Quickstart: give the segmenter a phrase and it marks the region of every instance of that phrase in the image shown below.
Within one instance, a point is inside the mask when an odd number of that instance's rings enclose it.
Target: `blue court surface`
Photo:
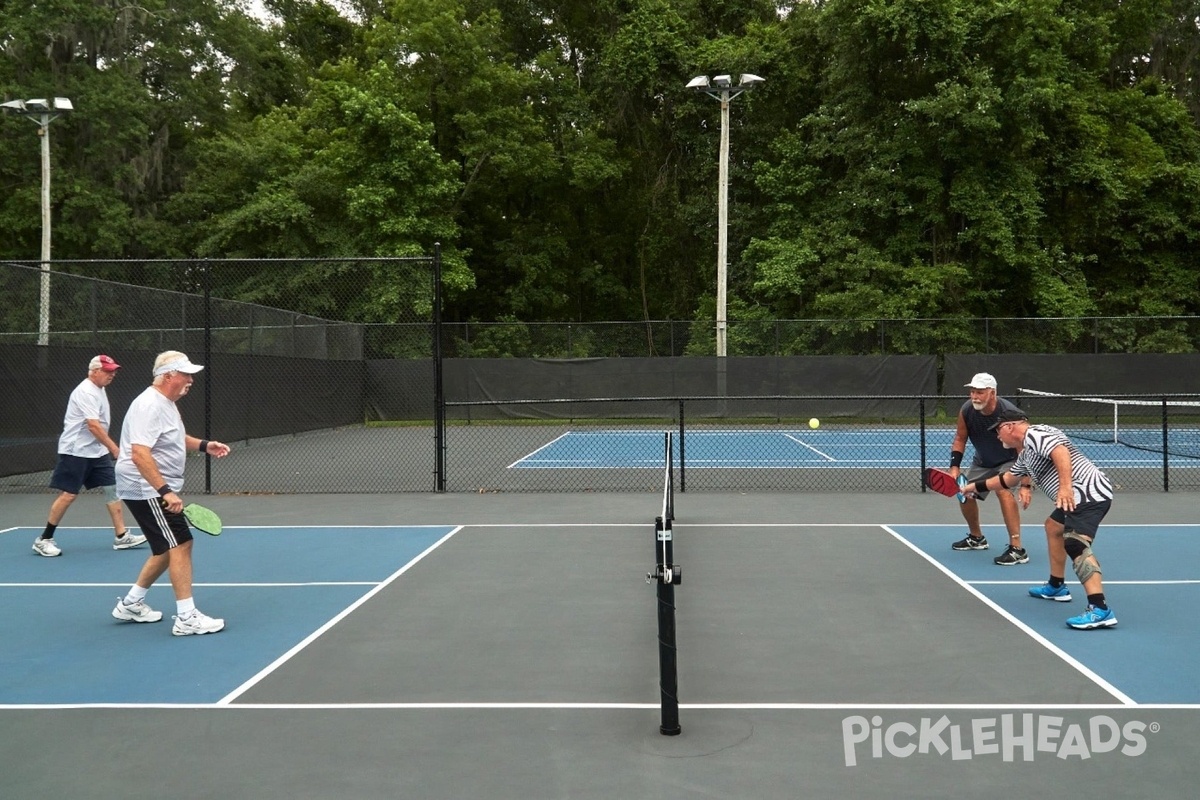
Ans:
[[[111,618],[112,609],[134,580],[149,551],[146,547],[118,552],[111,550],[111,529],[60,528],[55,537],[65,556],[41,559],[29,550],[40,529],[19,528],[0,534],[0,605],[9,611],[0,620],[4,667],[0,672],[0,704],[210,704],[222,702],[295,648],[394,580],[455,530],[449,526],[413,527],[227,527],[219,538],[199,535],[194,546],[195,596],[198,607],[210,616],[231,618],[220,635],[176,637],[171,634],[174,599],[166,574],[151,588],[147,601],[164,615],[159,623],[122,622]],[[195,660],[180,656],[198,645],[199,638],[205,641]],[[145,680],[143,675],[172,674],[173,680]]]
[[[914,429],[844,429],[823,427],[819,429],[777,430],[691,430],[686,433],[685,455],[687,467],[726,469],[920,468],[921,433]],[[663,430],[588,430],[567,432],[508,466],[521,469],[624,468],[660,468],[664,461]],[[1115,467],[1161,469],[1164,463],[1161,453],[1139,450],[1115,443],[1101,443],[1074,439],[1081,451],[1101,469]],[[925,442],[928,452],[947,453],[953,439],[953,429],[927,429]],[[1171,469],[1200,468],[1200,458],[1170,457]],[[679,460],[679,440],[675,436],[674,457]]]
[[[1048,580],[1044,529],[1039,524],[1022,526],[1022,541],[1030,555],[1030,564],[997,568],[991,559],[1004,550],[1008,540],[1003,525],[982,525],[991,546],[989,551],[956,552],[949,544],[962,536],[964,526],[960,525],[891,525],[888,529],[983,598],[1003,614],[1124,696],[1123,702],[1142,704],[1200,704],[1200,685],[1196,681],[1196,663],[1200,661],[1200,643],[1195,634],[1195,609],[1200,606],[1200,525],[1102,525],[1094,547],[1102,568],[1106,599],[1118,618],[1117,627],[1083,632],[1066,627],[1064,619],[1082,612],[1087,599],[1067,564],[1067,582],[1073,601],[1064,604],[1030,597],[1026,589]]]
[[[5,668],[0,673],[0,705],[117,704],[218,704],[230,702],[290,655],[397,578],[458,529],[450,525],[403,527],[231,527],[219,538],[201,536],[196,543],[196,602],[208,615],[232,619],[225,632],[205,639],[202,659],[179,658],[199,637],[173,637],[170,632],[174,601],[165,575],[151,591],[147,600],[165,615],[160,623],[140,624],[112,620],[110,610],[135,577],[149,550],[113,552],[108,529],[63,528],[56,537],[67,557],[40,559],[28,550],[38,530],[22,527],[0,534],[0,602],[11,612],[0,619]],[[1037,523],[1022,530],[1031,563],[1002,569],[991,562],[1007,540],[1002,525],[984,525],[992,550],[955,553],[948,545],[962,533],[962,525],[884,525],[880,535],[893,535],[978,596],[962,603],[984,602],[1127,704],[1199,704],[1200,687],[1194,679],[1200,649],[1191,615],[1200,600],[1200,525],[1104,525],[1096,543],[1108,599],[1121,621],[1116,628],[1083,632],[1066,627],[1065,618],[1081,612],[1087,600],[1071,574],[1072,603],[1056,603],[1029,597],[1026,589],[1047,579],[1044,533]],[[174,681],[140,680],[139,674],[173,673]]]

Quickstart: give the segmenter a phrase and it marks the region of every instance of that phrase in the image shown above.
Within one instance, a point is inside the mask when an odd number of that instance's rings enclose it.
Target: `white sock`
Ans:
[[[185,619],[193,615],[196,609],[193,597],[188,598],[177,600],[177,616],[181,619]]]
[[[128,606],[133,605],[144,600],[149,590],[140,586],[135,584],[131,588],[125,597],[123,603]]]

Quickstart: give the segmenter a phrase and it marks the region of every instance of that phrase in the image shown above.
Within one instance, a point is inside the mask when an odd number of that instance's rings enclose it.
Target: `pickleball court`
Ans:
[[[107,613],[145,556],[111,550],[104,530],[66,526],[59,534],[65,557],[41,560],[28,550],[45,510],[42,496],[7,496],[0,545],[0,598],[11,611],[0,624],[6,646],[0,698],[0,744],[9,796],[180,797],[631,797],[666,791],[677,797],[950,797],[968,780],[976,797],[1004,797],[1058,780],[1103,795],[1190,797],[1200,702],[1193,667],[1197,655],[1187,613],[1200,582],[1200,542],[1187,495],[1129,493],[1120,497],[1096,545],[1119,626],[1105,631],[1071,631],[1061,621],[1083,604],[1048,603],[1023,596],[1025,586],[1044,581],[1043,498],[1024,516],[1031,564],[998,569],[989,554],[950,551],[962,528],[951,500],[931,495],[682,493],[676,496],[675,555],[687,575],[677,593],[680,736],[659,734],[658,657],[652,569],[659,498],[650,492],[615,494],[267,497],[213,496],[227,531],[197,543],[197,601],[229,626],[219,635],[178,639],[163,625],[117,624]],[[906,753],[908,727],[933,731],[927,752]],[[162,779],[144,784],[129,779],[147,764],[173,764]],[[1132,734],[1125,748],[1107,750],[1109,721]],[[1044,732],[1046,749],[1021,744],[1026,723]],[[149,602],[171,614],[169,588],[153,588]],[[100,508],[86,496],[71,514],[78,523]],[[988,735],[1010,750],[989,750]],[[985,522],[1000,520],[985,503]]]

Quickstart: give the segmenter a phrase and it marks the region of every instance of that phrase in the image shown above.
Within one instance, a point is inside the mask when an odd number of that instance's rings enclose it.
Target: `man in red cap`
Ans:
[[[82,488],[102,488],[115,533],[113,548],[119,550],[133,548],[146,542],[145,537],[128,531],[123,520],[122,506],[115,492],[114,462],[119,448],[109,435],[110,407],[105,388],[113,382],[120,365],[103,353],[90,360],[87,377],[71,392],[58,447],[58,459],[50,481],[50,487],[59,490],[59,494],[52,503],[46,528],[33,545],[33,552],[45,557],[54,557],[63,554],[54,538],[56,528]]]

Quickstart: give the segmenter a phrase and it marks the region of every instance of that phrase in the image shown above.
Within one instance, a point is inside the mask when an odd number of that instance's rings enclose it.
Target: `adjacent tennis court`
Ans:
[[[941,463],[949,452],[954,433],[953,429],[928,428],[923,435],[918,429],[877,427],[858,430],[830,426],[820,429],[723,430],[695,429],[687,431],[683,457],[676,439],[675,458],[684,460],[686,467],[708,469],[920,469],[923,442],[935,463]],[[663,430],[588,429],[565,432],[508,465],[514,469],[623,469],[660,465]],[[1077,447],[1101,468],[1126,468],[1163,469],[1163,453],[1129,447],[1119,443],[1076,440]],[[1200,458],[1171,455],[1167,460],[1172,469],[1200,469]]]

